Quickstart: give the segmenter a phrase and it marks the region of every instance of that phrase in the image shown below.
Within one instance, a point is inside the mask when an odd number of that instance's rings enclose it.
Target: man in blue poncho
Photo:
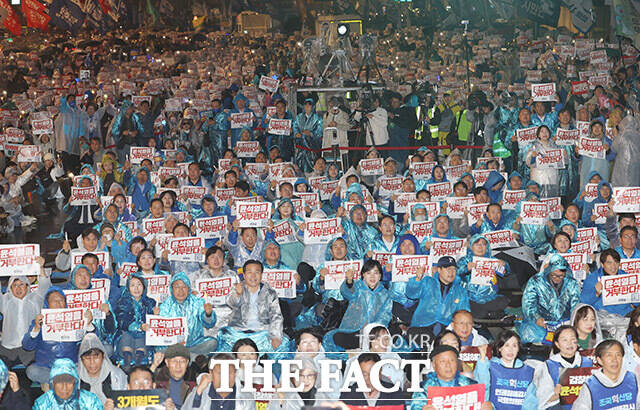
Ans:
[[[304,101],[304,112],[298,114],[293,124],[293,133],[295,137],[295,144],[305,148],[306,149],[295,148],[295,162],[303,171],[308,173],[312,171],[314,162],[317,155],[311,149],[320,149],[322,144],[322,137],[323,133],[322,120],[318,114],[314,111],[314,101],[311,97]]]
[[[91,410],[102,409],[103,405],[95,394],[80,388],[80,381],[75,363],[67,358],[55,360],[51,371],[49,381],[53,388],[38,398],[35,402],[33,409],[40,410],[68,409]]]
[[[213,307],[210,303],[205,303],[204,299],[192,294],[190,281],[184,272],[178,272],[172,278],[170,282],[170,288],[171,296],[158,307],[154,309],[154,313],[158,314],[164,317],[186,317],[188,326],[188,336],[186,341],[186,347],[190,350],[192,357],[202,354],[207,354],[215,350],[217,343],[216,339],[204,336],[204,328],[210,329],[215,325],[216,317]]]
[[[114,121],[111,131],[113,137],[116,142],[117,153],[119,162],[124,164],[126,156],[129,155],[130,147],[135,145],[139,136],[144,133],[142,123],[137,113],[134,112],[134,106],[130,100],[125,100],[122,104],[120,112]]]
[[[239,92],[233,99],[234,109],[231,110],[230,114],[245,113],[251,113],[252,122],[249,128],[253,128],[255,120],[255,116],[253,112],[248,107],[249,101],[243,94]],[[238,128],[231,128],[231,147],[235,147],[238,141],[240,141],[240,136],[241,132],[244,127]]]

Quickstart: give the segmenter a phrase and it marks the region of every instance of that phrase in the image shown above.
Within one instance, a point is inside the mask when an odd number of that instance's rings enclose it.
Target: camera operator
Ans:
[[[438,124],[437,145],[444,145],[457,144],[458,140],[457,136],[458,120],[461,110],[460,105],[455,103],[450,92],[445,92],[443,96],[442,101],[437,107],[432,122]],[[442,149],[438,151],[439,160],[444,161],[444,157],[450,153],[450,149]]]
[[[466,118],[471,124],[471,128],[467,140],[468,145],[482,146],[487,147],[492,147],[493,141],[489,141],[494,132],[488,133],[489,128],[495,129],[495,119],[492,118],[494,107],[492,103],[487,100],[483,93],[476,100],[472,100],[475,94],[471,93],[468,110],[466,110]],[[481,154],[481,150],[471,149],[463,150],[463,158],[471,161],[474,165],[476,160]]]
[[[371,107],[366,107],[367,104],[363,104],[364,99],[362,99],[353,117],[355,121],[361,122],[365,133],[365,141],[366,145],[379,147],[388,145],[389,140],[389,136],[387,128],[388,122],[388,114],[386,110],[380,106],[380,97],[375,94],[371,96]],[[366,108],[371,108],[367,110]]]
[[[391,105],[388,111],[389,123],[389,127],[390,146],[397,147],[405,147],[409,146],[409,136],[415,131],[416,125],[416,119],[415,110],[408,106],[402,104],[402,95],[394,93],[391,98]],[[390,156],[394,158],[398,164],[403,164],[407,156],[406,150],[392,150]]]
[[[351,126],[349,115],[346,110],[346,107],[342,106],[339,97],[332,97],[329,101],[329,107],[323,118],[324,129],[329,128],[337,128],[337,134],[338,146],[345,147],[349,145],[347,135],[347,133]],[[331,133],[323,133],[323,139],[322,148],[331,148],[333,139]],[[342,154],[346,153],[348,151],[342,151]]]

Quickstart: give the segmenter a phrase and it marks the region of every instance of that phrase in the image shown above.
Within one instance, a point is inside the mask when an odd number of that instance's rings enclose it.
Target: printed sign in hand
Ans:
[[[130,149],[130,160],[131,164],[140,164],[143,160],[147,159],[153,162],[154,148],[152,147],[136,147],[132,146]]]
[[[562,218],[562,214],[561,199],[560,197],[553,197],[551,198],[542,198],[540,202],[547,204],[548,210],[549,211],[548,215],[550,219],[558,219]]]
[[[609,205],[606,203],[595,203],[594,206],[593,211],[593,215],[597,217],[594,221],[595,224],[604,224],[606,223],[606,219],[609,212]]]
[[[426,238],[432,236],[433,232],[433,221],[422,221],[418,222],[410,222],[410,231],[416,238],[420,243]]]
[[[88,289],[84,290],[63,290],[66,298],[67,307],[72,309],[75,308],[81,309],[84,311],[91,310],[94,319],[103,319],[106,317],[105,313],[100,310],[100,306],[104,303],[106,299],[104,289]]]
[[[556,145],[561,146],[571,146],[577,144],[580,136],[580,131],[577,129],[570,130],[566,129],[558,128],[555,137],[555,141]]]
[[[633,213],[640,212],[640,187],[613,187],[613,202],[614,200],[613,211],[616,213]]]
[[[605,159],[605,151],[604,146],[602,140],[583,137],[580,137],[579,142],[579,154],[589,157],[597,159]]]
[[[242,113],[234,113],[230,114],[230,129],[253,128],[253,112],[244,112]]]
[[[318,219],[310,218],[306,220],[306,225],[304,233],[304,244],[324,244],[341,235],[341,223],[339,218]]]
[[[580,367],[576,368],[560,368],[559,377],[559,384],[562,386],[559,394],[560,405],[565,406],[571,406],[577,398],[582,387],[586,381],[592,374],[594,367]]]
[[[538,127],[534,126],[535,127],[530,127],[516,130],[516,134],[517,140],[520,148],[522,148],[531,142],[535,141]]]
[[[360,174],[363,176],[375,176],[384,174],[384,166],[382,158],[372,158],[370,159],[364,159],[360,160],[359,164],[360,170]]]
[[[429,192],[431,196],[431,201],[442,201],[452,193],[452,183],[449,181],[447,182],[428,184],[426,188]]]
[[[169,289],[170,275],[144,275],[143,277],[147,283],[147,296],[157,301],[157,305],[161,303],[169,297]]]
[[[281,245],[290,243],[294,243],[298,241],[294,229],[291,224],[288,220],[285,220],[273,226],[273,231],[276,242]]]
[[[156,315],[152,315],[146,314],[146,324],[148,325],[148,329],[146,332],[146,346],[167,346],[179,343],[183,343],[187,341],[188,335],[187,317],[168,318]]]
[[[97,192],[95,186],[87,187],[77,187],[73,186],[75,187],[71,187],[71,198],[70,205],[72,206],[95,205],[97,202]]]
[[[113,400],[116,409],[143,410],[149,409],[154,410],[165,409],[164,404],[167,398],[167,392],[162,389],[155,389],[151,390],[114,390],[109,393],[109,398]]]
[[[531,88],[531,92],[533,101],[542,101],[540,102],[555,101],[556,99],[556,88],[555,83],[543,83],[541,84],[532,84]]]
[[[187,237],[185,238],[174,238],[169,241],[169,256],[168,254],[169,261],[196,262],[204,263],[204,255],[202,254],[205,244],[204,238],[200,237]]]
[[[392,282],[406,282],[410,279],[416,276],[417,271],[421,267],[425,269],[425,276],[432,276],[431,255],[393,255],[391,260],[392,266]]]
[[[563,149],[552,149],[538,152],[535,158],[536,163],[536,167],[543,169],[561,169],[565,168]]]
[[[194,225],[196,228],[196,236],[206,239],[222,238],[225,230],[227,226],[227,216],[223,215],[221,216],[217,216],[202,218],[198,218],[194,220]]]
[[[138,272],[138,267],[136,263],[127,262],[123,262],[120,266],[120,277],[119,286],[126,286],[127,281],[130,276],[135,273]]]
[[[324,284],[325,289],[330,290],[335,290],[339,289],[346,277],[346,273],[349,269],[354,271],[354,281],[360,279],[360,273],[362,265],[362,261],[328,261],[323,265],[329,272],[325,275]]]
[[[526,198],[526,190],[505,190],[503,193],[503,202],[502,206],[503,210],[515,210],[518,203]]]
[[[473,259],[474,266],[471,273],[470,283],[483,286],[489,286],[494,285],[494,279],[496,275],[503,276],[505,271],[504,264],[500,259],[478,257],[474,256]]]
[[[437,163],[435,162],[419,162],[417,163],[412,163],[410,166],[413,177],[418,180],[427,180],[431,178],[432,174],[432,170]]]
[[[573,276],[577,280],[583,281],[586,277],[585,265],[587,264],[588,258],[588,253],[560,253],[559,255],[563,257],[567,262],[570,265]]]
[[[15,276],[40,275],[40,266],[37,262],[37,259],[40,255],[40,249],[39,244],[13,244],[9,245],[0,245],[0,276]]]
[[[260,146],[258,141],[238,141],[235,146],[236,154],[240,158],[254,158],[258,154],[260,150]]]
[[[411,202],[416,200],[416,192],[404,192],[397,195],[396,199],[394,202],[394,212],[399,214],[408,212],[408,204]]]
[[[32,132],[34,135],[49,134],[53,134],[53,120],[49,118],[44,119],[36,120],[31,120]]]
[[[237,220],[239,221],[240,227],[266,227],[268,221],[271,216],[271,202],[236,202],[236,210]]]
[[[269,77],[262,75],[259,81],[259,83],[258,88],[262,90],[269,91],[267,92],[274,93],[278,88],[279,84],[279,80]]]
[[[233,276],[233,277],[210,278],[204,279],[197,279],[195,285],[195,289],[204,300],[206,303],[210,303],[214,305],[222,305],[226,304],[226,300],[234,286],[238,281],[237,277]]]
[[[187,201],[192,204],[200,204],[207,192],[207,188],[202,186],[193,186],[185,185],[187,186],[182,186],[180,190],[180,194],[186,197]]]
[[[84,329],[86,325],[85,310],[81,308],[70,309],[65,307],[64,309],[42,309],[41,312],[43,318],[41,331],[43,340],[49,342],[73,342],[82,340],[85,333]]]
[[[616,275],[605,275],[601,278],[602,284],[602,301],[605,306],[640,302],[640,289],[639,274],[618,274]]]
[[[522,202],[521,211],[521,223],[526,224],[539,225],[543,225],[547,222],[549,218],[549,214],[548,205],[543,202],[530,202]]]
[[[261,280],[266,283],[277,292],[279,298],[291,299],[296,297],[296,284],[294,276],[296,272],[292,270],[276,269],[265,269]]]
[[[290,119],[284,119],[270,118],[268,125],[267,133],[275,135],[281,135],[286,136],[291,134],[292,127],[292,123]]]
[[[427,387],[427,393],[429,400],[429,404],[433,406],[437,410],[479,410],[482,404],[485,400],[485,388],[484,384],[474,384],[462,387]]]
[[[436,261],[443,256],[449,256],[453,257],[457,259],[465,255],[467,249],[466,243],[466,239],[447,239],[433,238],[431,245],[430,253],[435,262]]]
[[[514,235],[514,232],[510,230],[500,230],[496,231],[492,231],[482,234],[488,241],[492,250],[505,247],[514,247],[518,246],[518,242]]]

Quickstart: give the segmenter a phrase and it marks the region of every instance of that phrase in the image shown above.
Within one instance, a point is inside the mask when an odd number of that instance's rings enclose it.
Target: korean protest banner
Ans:
[[[571,406],[577,398],[582,387],[586,381],[592,374],[594,367],[580,367],[576,368],[561,368],[559,374],[559,384],[562,386],[559,394],[560,405],[565,406]]]
[[[201,251],[206,248],[204,238],[200,237],[186,237],[184,238],[172,238],[169,242],[169,253],[168,257],[170,261],[197,262],[204,263],[204,255]]]
[[[526,198],[526,190],[505,190],[503,193],[503,203],[502,208],[505,210],[515,210],[518,203],[522,200]]]
[[[432,276],[431,259],[431,255],[393,255],[391,259],[392,267],[392,282],[406,282],[410,279],[416,276],[416,273],[420,267],[425,268],[425,276]]]
[[[553,149],[549,150],[538,152],[535,158],[536,164],[537,167],[543,169],[561,169],[565,168],[564,157],[564,149]]]
[[[579,137],[579,154],[589,157],[597,159],[605,159],[605,151],[604,146],[602,140],[583,137]]]
[[[485,232],[483,235],[486,238],[490,245],[492,250],[493,249],[508,247],[514,247],[519,246],[514,232],[510,230],[500,230],[496,231]]]
[[[112,390],[109,395],[109,398],[113,400],[116,409],[144,410],[153,409],[164,409],[164,404],[167,398],[167,392],[162,389],[154,389],[152,390]]]
[[[236,276],[230,277],[211,278],[203,279],[197,279],[195,285],[195,291],[199,293],[199,296],[203,298],[208,303],[215,305],[225,304],[227,297],[233,289],[238,280]]]
[[[42,337],[44,341],[51,342],[72,342],[79,341],[83,338],[85,333],[84,329],[86,325],[85,310],[81,308],[70,309],[65,307],[64,309],[42,309],[41,314],[43,315],[42,328]]]
[[[269,119],[267,132],[271,134],[278,135],[290,135],[292,128],[292,123],[290,119],[282,119],[272,118]]]
[[[422,221],[418,222],[410,222],[410,231],[416,238],[420,243],[426,238],[432,236],[433,232],[433,221]]]
[[[479,257],[474,256],[473,259],[474,267],[472,268],[470,282],[471,284],[475,284],[483,286],[490,286],[494,280],[495,274],[503,276],[505,270],[503,262],[498,259]]]
[[[170,289],[169,291],[170,275],[143,275],[143,277],[147,283],[147,296],[155,300],[159,304],[161,303],[169,297]]]
[[[85,290],[63,290],[66,298],[67,307],[71,309],[76,308],[81,309],[84,311],[91,309],[94,319],[105,319],[105,313],[100,310],[100,307],[106,300],[104,289],[87,289]]]
[[[231,113],[229,117],[230,121],[230,128],[232,129],[253,128],[253,112],[243,112],[241,113]]]
[[[296,284],[294,276],[296,272],[292,270],[280,269],[265,269],[263,273],[262,280],[275,290],[278,294],[279,298],[291,299],[296,297]]]
[[[479,410],[482,404],[485,400],[485,386],[481,383],[460,387],[428,387],[427,394],[430,400],[430,404],[438,410]]]
[[[605,275],[601,278],[602,284],[602,301],[604,306],[632,303],[636,303],[640,302],[640,289],[639,274],[618,274],[616,275]]]
[[[9,245],[0,245],[0,276],[17,276],[40,275],[40,266],[36,260],[40,255],[40,244],[11,244]]]
[[[521,211],[520,218],[521,216],[521,223],[527,224],[538,225],[542,225],[546,223],[549,218],[549,214],[548,205],[543,202],[530,202],[526,201],[522,202]]]
[[[271,202],[236,202],[236,212],[237,218],[241,227],[267,227],[267,222],[271,216]]]
[[[383,158],[372,158],[370,159],[362,159],[359,161],[360,173],[363,176],[375,176],[384,174],[384,169]]]
[[[335,290],[339,289],[346,276],[346,272],[349,270],[354,270],[354,280],[360,279],[360,272],[362,265],[362,261],[327,261],[324,265],[328,272],[325,276],[325,289],[331,290]]]
[[[222,238],[227,227],[227,218],[226,214],[221,216],[217,216],[201,218],[194,219],[195,232],[196,236],[201,237],[205,239]]]
[[[188,329],[187,318],[183,316],[181,317],[169,318],[156,315],[152,315],[146,314],[146,324],[148,325],[148,329],[146,332],[146,339],[145,341],[147,346],[166,346],[186,342],[188,335]]]
[[[613,202],[614,200],[613,211],[616,213],[633,213],[640,212],[640,187],[613,187]]]
[[[235,146],[236,154],[240,158],[254,158],[258,154],[260,150],[260,146],[258,141],[238,141]]]
[[[71,198],[70,205],[72,206],[95,205],[97,202],[97,191],[95,186],[85,187],[77,187],[73,186],[71,189]]]
[[[555,101],[556,97],[556,87],[555,83],[544,83],[540,84],[531,84],[531,93],[533,101],[537,101],[546,102]]]
[[[130,160],[131,164],[140,164],[143,160],[148,159],[153,162],[154,148],[152,147],[144,147],[130,146]]]
[[[341,223],[339,218],[318,219],[314,218],[306,219],[306,225],[304,233],[304,244],[324,244],[328,242],[341,234]]]
[[[207,192],[207,188],[203,186],[195,186],[185,185],[180,188],[180,194],[186,197],[187,201],[192,204],[196,204],[199,205]]]

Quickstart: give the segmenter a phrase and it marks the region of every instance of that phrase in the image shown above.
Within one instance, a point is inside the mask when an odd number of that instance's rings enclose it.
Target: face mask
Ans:
[[[111,241],[112,239],[112,235],[110,234],[105,234],[104,237],[106,241]]]
[[[426,221],[426,215],[417,215],[412,219],[417,222],[422,222]]]

